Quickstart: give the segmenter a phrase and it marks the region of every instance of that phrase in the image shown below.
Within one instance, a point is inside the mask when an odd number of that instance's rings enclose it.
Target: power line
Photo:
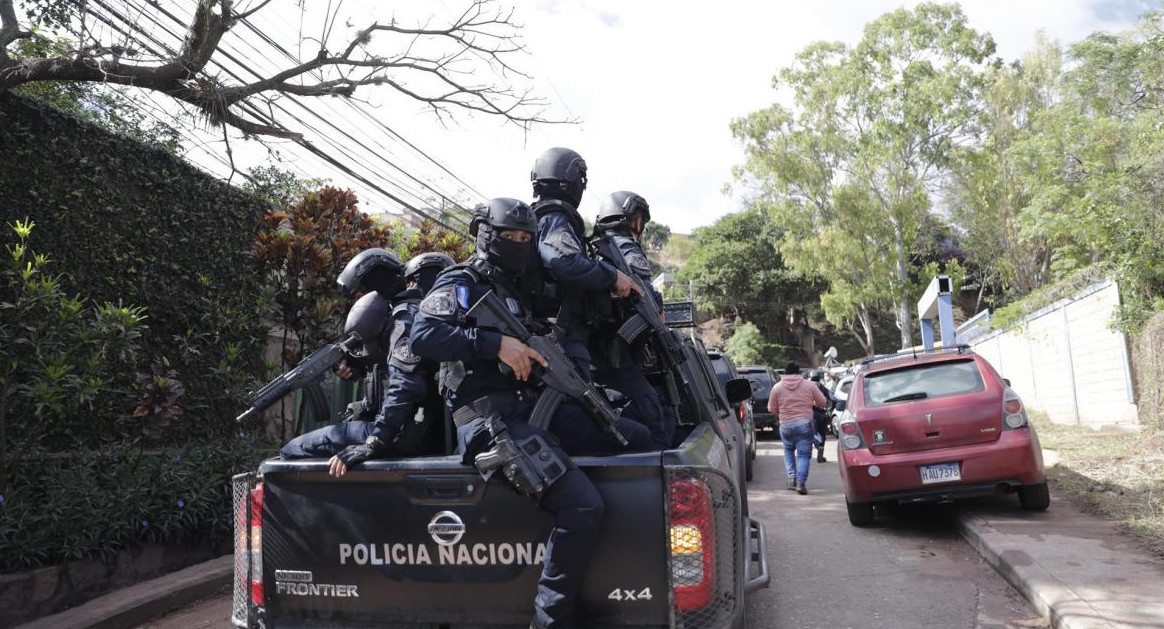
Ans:
[[[407,210],[453,231],[463,233],[463,229],[454,227],[422,210],[380,185],[373,182],[370,177],[358,173],[351,166],[342,163],[329,153],[313,143],[299,142],[309,153],[360,181]],[[123,23],[136,34],[147,38],[166,51],[171,57],[177,54],[173,48],[158,39],[135,21],[129,19],[120,12],[100,0],[94,1],[108,13]],[[360,163],[361,159],[352,153],[350,149],[324,134],[279,103],[273,103],[272,108],[278,109],[295,120],[305,128],[317,133],[327,143],[353,161]],[[280,125],[252,104],[240,103],[238,107],[261,122],[278,128]],[[402,192],[421,199],[411,190],[381,173],[371,171],[371,175],[398,189]],[[263,78],[260,74],[227,50],[222,50],[223,56],[258,78]],[[142,11],[142,15],[175,40],[181,41],[182,36],[169,29],[146,11]],[[133,37],[125,29],[116,27],[109,19],[90,7],[89,12],[112,28],[128,37]],[[242,83],[246,83],[236,72],[226,67],[219,60],[211,60],[217,67]],[[371,155],[376,156],[375,151],[334,125],[329,125],[355,142]],[[178,25],[186,26],[181,19],[159,7],[153,7]],[[331,122],[296,100],[295,104],[324,121]],[[424,183],[389,162],[393,168],[402,172],[420,184]],[[429,186],[424,186],[442,198],[450,197]],[[449,217],[463,223],[468,223],[462,216],[453,215]],[[251,47],[261,55],[260,51],[248,42]],[[140,4],[133,7],[140,9]]]

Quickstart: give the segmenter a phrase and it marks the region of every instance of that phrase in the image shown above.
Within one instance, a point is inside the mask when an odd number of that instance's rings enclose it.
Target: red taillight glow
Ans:
[[[670,526],[672,569],[672,584],[676,610],[682,612],[704,608],[711,602],[715,584],[715,568],[714,557],[715,533],[710,491],[706,484],[698,480],[688,478],[673,480],[670,485],[671,519]]]
[[[856,422],[846,422],[840,424],[840,428],[842,433],[849,436],[856,435],[858,431]]]
[[[262,512],[264,493],[264,485],[260,483],[250,490],[250,562],[251,568],[250,585],[251,603],[257,606],[263,606],[265,602],[263,591],[262,568]]]
[[[1017,414],[1022,411],[1022,404],[1020,400],[1015,398],[1005,400],[1004,405],[1004,412],[1009,415],[1013,414]]]
[[[740,423],[745,425],[746,421],[746,411],[745,404],[741,403],[739,406],[737,415]]]

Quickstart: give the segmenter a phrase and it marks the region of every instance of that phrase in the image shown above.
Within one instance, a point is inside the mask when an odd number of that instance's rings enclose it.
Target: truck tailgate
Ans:
[[[343,622],[436,623],[458,625],[527,624],[531,619],[535,588],[553,518],[497,478],[486,484],[476,472],[452,457],[369,462],[338,480],[328,477],[325,462],[275,461],[263,465],[263,579],[268,617],[283,620],[319,619]],[[579,604],[579,620],[589,624],[669,625],[668,528],[659,452],[574,459],[596,484],[606,504],[601,541],[586,574]]]

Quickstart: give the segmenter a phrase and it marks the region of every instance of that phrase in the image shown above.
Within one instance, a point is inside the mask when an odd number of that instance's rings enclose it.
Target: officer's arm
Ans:
[[[411,350],[420,357],[439,362],[497,358],[503,336],[498,332],[462,325],[461,318],[469,306],[459,302],[465,298],[458,295],[458,286],[465,286],[461,290],[463,295],[468,293],[466,280],[457,274],[447,274],[440,277],[428,295],[422,302],[413,324],[411,339]]]
[[[371,435],[376,437],[385,444],[392,444],[400,433],[406,421],[414,417],[427,392],[427,378],[422,369],[411,373],[390,365],[388,386],[384,396],[383,405],[373,424]]]
[[[543,264],[552,278],[569,288],[588,290],[599,290],[611,287],[616,279],[616,270],[606,262],[592,259],[587,256],[583,247],[573,233],[566,216],[560,212],[552,212],[539,218],[538,243],[538,252]]]

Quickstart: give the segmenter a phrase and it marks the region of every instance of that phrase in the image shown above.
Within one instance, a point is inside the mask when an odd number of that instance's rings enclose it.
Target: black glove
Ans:
[[[351,445],[346,447],[335,456],[347,467],[351,467],[378,456],[382,454],[385,448],[382,442],[377,437],[369,437],[367,442],[363,444]]]

